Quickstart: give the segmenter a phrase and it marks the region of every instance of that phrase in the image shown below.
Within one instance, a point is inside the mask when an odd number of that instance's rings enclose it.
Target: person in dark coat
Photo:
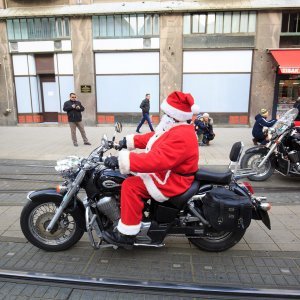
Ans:
[[[146,94],[145,97],[145,99],[141,102],[140,107],[142,110],[142,118],[137,127],[136,131],[137,133],[141,133],[140,130],[141,126],[143,125],[146,120],[148,124],[151,131],[153,132],[154,130],[152,126],[152,125],[149,114],[150,108],[150,94]]]
[[[298,114],[295,120],[296,121],[300,121],[300,97],[298,97],[293,107],[298,109]]]
[[[78,146],[76,134],[76,128],[78,128],[80,132],[84,142],[84,145],[91,145],[88,140],[85,133],[84,126],[82,122],[82,113],[85,109],[82,105],[80,101],[77,100],[77,97],[75,93],[70,93],[70,99],[64,103],[63,109],[66,113],[67,111],[69,125],[70,125],[71,132],[71,136],[74,146]]]
[[[202,116],[198,115],[194,122],[195,126],[195,130],[197,134],[198,138],[198,142],[200,146],[205,146],[205,145],[209,146],[210,141],[214,139],[215,135],[213,131],[213,119],[211,118],[210,117],[208,113],[204,113]]]
[[[275,124],[277,120],[275,119],[273,119],[269,121],[267,119],[269,114],[268,110],[263,108],[263,109],[260,110],[260,113],[255,116],[255,119],[256,121],[254,125],[252,130],[253,142],[256,146],[259,143],[263,145],[264,145],[268,142],[267,137],[263,130],[263,127],[271,127]]]

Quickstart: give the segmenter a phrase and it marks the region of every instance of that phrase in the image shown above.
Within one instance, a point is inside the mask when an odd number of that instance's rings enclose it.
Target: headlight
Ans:
[[[55,166],[55,170],[61,173],[65,173],[70,172],[74,173],[78,171],[79,169],[80,164],[81,160],[79,157],[75,156],[70,156],[65,159],[57,161],[57,165]]]

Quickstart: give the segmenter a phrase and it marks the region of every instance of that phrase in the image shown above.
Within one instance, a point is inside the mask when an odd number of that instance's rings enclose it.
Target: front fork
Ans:
[[[266,162],[272,154],[276,149],[278,145],[279,144],[280,144],[282,140],[285,136],[287,134],[282,134],[274,143],[270,148],[269,152],[267,154],[263,159],[258,166],[258,168],[261,168]]]
[[[84,170],[80,170],[74,181],[71,185],[71,187],[65,195],[59,207],[56,211],[54,215],[46,229],[46,231],[51,232],[53,229],[58,220],[63,213],[66,208],[69,204],[75,194],[79,191],[80,187],[80,185],[86,173],[86,171]]]

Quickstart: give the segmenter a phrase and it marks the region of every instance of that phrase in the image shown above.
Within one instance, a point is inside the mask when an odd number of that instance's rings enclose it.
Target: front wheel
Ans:
[[[20,219],[20,225],[24,235],[30,243],[41,249],[48,251],[60,251],[68,249],[81,239],[84,231],[80,226],[78,211],[65,211],[56,223],[52,232],[45,231],[54,215],[56,210],[60,203],[56,201],[48,200],[43,201],[35,202],[29,201],[23,208]]]
[[[212,252],[219,252],[224,251],[232,247],[240,241],[244,235],[246,231],[246,230],[247,229],[233,232],[223,232],[213,231],[209,233],[206,237],[192,237],[188,238],[189,241],[196,246],[202,250]]]
[[[271,162],[270,159],[267,159],[263,166],[259,168],[258,167],[258,166],[263,159],[264,159],[265,155],[261,153],[247,153],[242,157],[241,164],[242,169],[247,168],[249,168],[257,172],[257,174],[249,176],[248,178],[253,181],[263,181],[268,179],[272,175],[274,171],[274,167],[273,167]]]

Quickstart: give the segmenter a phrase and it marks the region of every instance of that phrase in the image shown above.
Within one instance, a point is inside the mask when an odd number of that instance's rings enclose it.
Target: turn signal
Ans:
[[[252,195],[254,194],[254,190],[252,186],[249,182],[245,181],[244,183],[243,181],[243,184]]]
[[[64,194],[66,192],[67,188],[66,186],[61,185],[57,185],[56,188],[56,192],[60,194]]]

